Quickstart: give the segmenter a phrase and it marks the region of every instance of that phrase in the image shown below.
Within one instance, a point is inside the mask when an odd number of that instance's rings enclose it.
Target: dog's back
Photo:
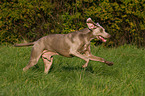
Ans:
[[[45,42],[45,48],[43,49],[47,49],[45,50],[56,52],[60,54],[61,55],[68,57],[73,57],[69,54],[70,48],[71,46],[72,48],[71,44],[78,43],[78,44],[82,42],[83,40],[84,42],[83,38],[80,38],[80,35],[83,34],[87,33],[89,30],[85,31],[86,29],[84,30],[80,30],[78,33],[77,31],[66,34],[51,34],[49,35],[44,37],[37,41],[37,43],[41,42],[42,43],[42,40],[44,44]],[[42,45],[42,44],[38,44],[41,45]]]

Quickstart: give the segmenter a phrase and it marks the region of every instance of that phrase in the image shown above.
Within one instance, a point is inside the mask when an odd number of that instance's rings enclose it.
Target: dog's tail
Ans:
[[[19,47],[26,46],[30,46],[34,45],[34,42],[30,42],[32,43],[26,43],[18,44],[14,44],[15,47]]]

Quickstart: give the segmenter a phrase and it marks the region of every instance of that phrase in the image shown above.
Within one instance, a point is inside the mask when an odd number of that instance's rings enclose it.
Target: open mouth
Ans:
[[[101,36],[98,36],[98,39],[103,40],[101,41],[105,42],[108,41]]]

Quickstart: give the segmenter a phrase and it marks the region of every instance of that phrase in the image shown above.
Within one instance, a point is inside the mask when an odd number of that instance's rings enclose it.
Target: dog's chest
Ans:
[[[82,53],[81,54],[85,53],[88,49],[88,46],[91,44],[89,43],[83,43],[85,44],[81,44],[80,49],[79,47],[78,52]]]

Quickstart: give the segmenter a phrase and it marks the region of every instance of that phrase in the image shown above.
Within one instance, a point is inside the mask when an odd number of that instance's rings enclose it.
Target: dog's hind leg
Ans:
[[[47,52],[47,50],[44,50],[43,53],[42,57],[44,64],[45,68],[44,73],[46,73],[46,75],[51,67],[53,61],[53,57],[51,56],[55,55],[59,55],[57,53],[51,52]]]
[[[23,68],[23,71],[26,71],[30,68],[37,64],[37,63],[39,59],[42,54],[42,49],[43,51],[42,47],[41,49],[38,47],[37,46],[33,46],[31,53],[30,61],[29,62],[27,66]]]

